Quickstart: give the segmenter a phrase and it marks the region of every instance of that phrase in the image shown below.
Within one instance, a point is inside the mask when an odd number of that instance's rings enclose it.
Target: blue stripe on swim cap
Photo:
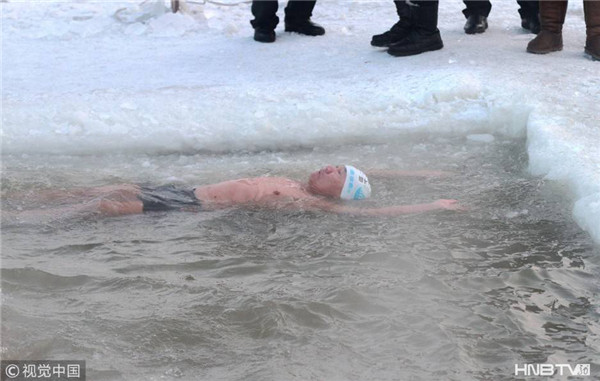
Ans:
[[[362,188],[358,188],[355,193],[353,199],[357,200],[364,199],[365,197],[364,193]]]

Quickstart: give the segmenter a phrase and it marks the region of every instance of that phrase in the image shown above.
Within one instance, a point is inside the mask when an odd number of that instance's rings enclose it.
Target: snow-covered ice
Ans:
[[[487,33],[470,37],[463,32],[462,1],[451,0],[440,3],[440,28],[445,45],[444,50],[398,59],[368,45],[372,34],[383,32],[397,20],[392,1],[331,1],[318,2],[312,19],[327,28],[326,36],[313,38],[284,33],[280,24],[276,44],[259,44],[252,40],[249,3],[227,6],[189,3],[186,14],[170,14],[164,2],[2,2],[2,154],[14,157],[35,152],[68,154],[128,152],[219,151],[338,145],[347,142],[375,143],[411,134],[462,135],[480,145],[492,141],[495,135],[527,138],[530,173],[567,184],[573,199],[573,215],[578,224],[600,243],[600,64],[583,56],[585,31],[581,1],[571,1],[565,25],[564,51],[542,56],[527,54],[524,49],[532,36],[521,29],[516,2],[494,2]]]

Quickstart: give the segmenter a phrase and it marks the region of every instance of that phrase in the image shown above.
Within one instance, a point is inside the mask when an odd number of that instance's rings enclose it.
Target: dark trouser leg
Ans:
[[[423,35],[430,35],[440,33],[437,27],[438,19],[438,11],[439,1],[435,0],[412,0],[411,3],[415,5],[410,5],[410,19],[413,29]]]
[[[408,21],[410,17],[410,6],[403,0],[399,0],[401,1],[394,1],[395,7],[400,20],[404,20]]]
[[[519,12],[522,19],[534,17],[537,18],[539,13],[539,0],[516,0],[520,7]]]
[[[600,2],[596,1],[584,0],[584,13],[586,25],[586,36],[587,34],[585,52],[589,54],[596,60],[600,60]]]
[[[285,9],[285,31],[290,32],[295,32],[299,34],[310,36],[319,36],[325,34],[325,29],[319,25],[314,23],[310,20],[316,1],[314,0],[290,0]]]
[[[276,14],[278,7],[278,0],[255,0],[252,2],[251,11],[255,18],[255,19],[250,21],[254,29],[274,30],[278,23],[279,19]]]
[[[316,1],[300,0],[290,0],[287,5],[285,9],[285,23],[300,23],[309,20],[312,14]]]
[[[483,16],[487,17],[491,11],[492,5],[489,0],[463,0],[464,4],[466,5],[466,9],[463,10],[463,13],[467,19],[470,15]]]
[[[517,2],[520,6],[519,12],[522,21],[521,26],[525,29],[529,30],[533,33],[537,34],[541,30],[541,26],[539,18],[539,0],[517,0]]]

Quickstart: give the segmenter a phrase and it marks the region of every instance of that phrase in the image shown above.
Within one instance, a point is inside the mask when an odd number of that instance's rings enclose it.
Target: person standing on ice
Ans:
[[[424,52],[438,50],[443,48],[443,44],[437,24],[438,20],[438,12],[439,0],[398,0],[394,2],[399,17],[399,21],[393,25],[391,29],[381,34],[372,36],[371,45],[377,47],[386,47],[389,54],[395,56],[409,56],[419,54]]]
[[[467,19],[464,28],[465,33],[472,34],[484,33],[488,26],[487,19],[492,7],[490,0],[462,0],[467,8],[462,11]],[[516,0],[520,7],[518,11],[521,17],[521,24],[522,28],[530,31],[535,34],[539,33],[540,29],[539,12],[539,0]]]
[[[284,20],[286,32],[295,32],[303,35],[312,36],[319,36],[325,33],[324,28],[310,21],[313,9],[317,0],[289,0],[285,10],[285,18]],[[251,20],[251,24],[254,29],[254,40],[259,42],[270,43],[276,40],[275,29],[280,20],[276,14],[278,7],[278,0],[253,0],[251,8],[252,13],[255,18]]]
[[[563,46],[562,33],[562,29],[566,14],[568,2],[567,0],[555,1],[540,0],[540,7],[541,31],[528,45],[526,51],[536,54],[544,54],[562,50]],[[586,39],[585,52],[591,56],[593,60],[600,60],[600,1],[596,0],[584,0],[583,3],[586,28]]]

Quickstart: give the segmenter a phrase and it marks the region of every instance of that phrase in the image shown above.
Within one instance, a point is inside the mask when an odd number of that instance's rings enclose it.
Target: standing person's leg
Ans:
[[[562,29],[566,14],[568,2],[565,0],[552,1],[542,0],[539,5],[540,11],[541,31],[534,39],[530,41],[527,47],[527,52],[538,54],[544,54],[562,50],[563,46],[562,35]]]
[[[443,48],[443,44],[437,24],[438,20],[438,11],[439,1],[435,0],[412,0],[410,4],[410,16],[411,30],[408,36],[399,42],[391,45],[388,50],[389,54],[395,56],[407,56],[419,54],[424,52],[438,50]]]
[[[521,24],[522,28],[530,31],[535,34],[539,33],[541,29],[539,18],[539,0],[516,0],[520,7],[519,12],[521,19]]]
[[[410,7],[405,0],[398,0],[394,2],[400,20],[392,26],[391,29],[381,34],[372,36],[371,45],[378,47],[387,47],[402,40],[403,39],[408,36],[411,28],[410,19]]]
[[[491,10],[492,6],[491,2],[488,0],[463,0],[466,7],[463,11],[463,13],[467,19],[464,28],[465,33],[472,34],[483,33],[488,27],[487,18]]]
[[[584,9],[586,25],[586,39],[585,52],[591,56],[595,60],[600,60],[600,1],[594,0],[584,0]]]
[[[290,0],[285,9],[285,31],[290,32],[294,32],[305,35],[313,36],[317,36],[325,34],[325,29],[322,27],[310,21],[316,1],[310,0]]]
[[[274,31],[279,21],[279,19],[276,14],[278,7],[278,0],[253,0],[251,8],[252,13],[255,18],[251,20],[251,24],[255,31],[254,36],[254,40],[260,42],[274,42],[276,38],[275,31]]]

